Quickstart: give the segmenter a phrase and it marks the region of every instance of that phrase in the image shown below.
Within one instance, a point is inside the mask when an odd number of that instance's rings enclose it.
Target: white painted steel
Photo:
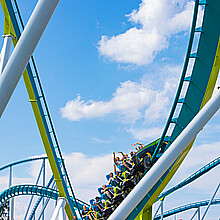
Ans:
[[[202,220],[204,220],[207,213],[211,205],[211,204],[215,197],[218,191],[220,186],[220,181],[213,195],[212,196],[212,197],[209,202],[209,203],[201,219]]]
[[[220,89],[216,93],[207,103],[181,133],[156,163],[140,181],[137,185],[122,202],[116,210],[112,214],[107,220],[122,220],[126,219],[129,215],[137,206],[146,195],[156,183],[173,163],[199,132],[210,119],[217,111],[220,107]]]
[[[14,220],[14,198],[11,198],[9,202],[10,212],[9,216],[9,220]],[[10,166],[9,171],[9,189],[13,184],[13,170],[12,166]]]
[[[163,217],[163,199],[161,202],[161,220],[165,219]]]
[[[39,0],[25,28],[15,48],[4,69],[0,78],[0,118],[6,106],[26,66],[38,43],[52,15],[59,1],[60,0]]]
[[[59,213],[59,220],[66,220],[64,207],[62,208],[60,208]]]
[[[12,35],[3,35],[4,39],[3,47],[2,48],[0,58],[0,76],[8,60],[10,52],[11,45],[11,41]]]
[[[198,218],[196,219],[200,220],[201,219],[200,216],[200,207],[198,207]]]
[[[62,210],[63,212],[63,214],[64,218],[62,218],[58,220],[65,220],[64,211],[64,208],[66,204],[66,199],[64,197],[60,197],[58,200],[58,201],[53,214],[50,220],[56,220],[59,214],[59,217],[60,218],[61,216],[62,215],[58,213],[61,211],[62,214]]]
[[[157,208],[157,209],[154,214],[153,218],[154,220],[161,207],[162,203],[160,203],[158,207]]]

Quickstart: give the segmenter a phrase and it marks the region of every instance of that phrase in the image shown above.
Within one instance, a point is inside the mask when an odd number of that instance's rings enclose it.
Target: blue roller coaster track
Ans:
[[[220,53],[219,47],[220,25],[220,15],[219,11],[220,7],[220,2],[211,0],[203,1],[196,0],[195,2],[193,19],[191,29],[188,47],[182,72],[179,84],[170,114],[156,149],[151,159],[154,163],[156,156],[165,137],[168,142],[166,149],[170,146],[178,136],[211,97],[216,81],[218,74],[220,65],[219,61]],[[134,219],[143,209],[149,212],[148,207],[149,209],[177,170],[184,159],[189,152],[194,142],[193,140],[170,168],[169,168],[137,206],[126,219]],[[202,24],[200,27],[196,27],[199,6],[204,8],[204,13],[202,19]],[[196,44],[197,39],[199,38],[196,49],[192,46]],[[193,68],[191,69],[189,64],[193,60]]]
[[[204,200],[206,201],[201,201],[188,204],[172,209],[165,212],[164,212],[163,216],[164,218],[167,217],[171,216],[178,213],[186,211],[190,209],[196,208],[204,206],[207,206],[209,204],[210,200]],[[211,204],[211,205],[215,205],[220,204],[220,199],[214,199]],[[157,215],[154,219],[155,220],[161,219],[161,215]]]
[[[220,157],[218,157],[204,166],[188,177],[180,183],[168,190],[162,193],[158,196],[157,200],[159,200],[169,195],[179,189],[189,184],[197,179],[208,172],[212,169],[220,164]]]
[[[46,157],[38,157],[34,158],[31,158],[23,160],[22,160],[8,164],[0,168],[0,171],[2,171],[10,167],[11,167],[21,164],[30,162],[40,160],[45,160],[49,158]]]
[[[29,217],[30,220],[33,219],[35,213],[39,205],[43,198],[45,198],[45,197],[50,199],[57,200],[59,195],[58,191],[51,188],[50,186],[53,181],[54,181],[54,177],[52,176],[48,182],[47,186],[45,187],[37,185],[18,185],[10,187],[0,193],[0,206],[10,199],[19,196],[27,195],[32,196],[40,196],[36,202]],[[45,157],[34,157],[36,158],[31,158],[18,161],[8,164],[4,166],[0,167],[0,171],[2,171],[8,168],[12,167],[26,163],[34,162],[35,161],[46,160],[49,158]],[[76,205],[74,201],[73,202],[74,207],[76,208],[78,206],[81,210],[83,205],[89,206],[89,205],[81,200],[77,199],[76,198],[77,206]]]
[[[182,72],[179,84],[171,111],[161,137],[153,154],[151,160],[155,163],[157,154],[166,136],[168,140],[167,149],[179,135],[211,97],[218,74],[220,64],[219,59],[220,52],[219,47],[220,23],[220,1],[212,0],[195,0],[194,13],[188,47]],[[75,208],[78,204],[74,194],[73,190],[62,155],[61,151],[46,101],[35,62],[32,56],[31,61],[27,66],[28,75],[34,94],[35,99],[31,101],[37,103],[49,143],[52,154],[48,158],[54,162],[52,168],[58,170],[59,177],[62,184],[61,191],[64,191],[73,214],[75,214]],[[149,192],[139,203],[135,209],[131,211],[127,219],[138,219],[138,215],[145,209],[149,209],[177,170],[191,148],[193,141],[173,164],[155,184]],[[14,186],[4,191],[0,196],[1,204],[14,196],[25,195],[37,195],[43,197],[47,197],[51,199],[57,199],[58,195],[57,191],[49,189],[45,187],[29,185]],[[10,0],[4,0],[8,11],[17,37],[19,38],[24,27],[16,0],[13,7]],[[163,198],[178,189],[193,181],[219,164],[219,157],[217,160],[208,166],[202,168],[181,183],[166,192],[161,194],[158,198]],[[198,17],[198,9],[200,5],[204,10],[202,26],[196,28],[196,24]],[[199,35],[198,47],[193,52],[193,46],[196,40],[196,35]],[[192,69],[188,75],[189,63],[193,59],[194,64]],[[174,126],[172,132],[168,134],[173,124]],[[184,91],[184,85],[188,85],[185,93]],[[11,166],[13,164],[8,164],[4,169]],[[189,204],[185,207],[191,207]],[[179,104],[181,107],[177,108]]]
[[[6,201],[7,201],[11,198],[18,196],[29,195],[43,196],[49,198],[57,200],[58,198],[58,192],[55,190],[48,188],[40,186],[32,185],[15,185],[17,186],[13,186],[3,191],[0,196],[0,206]]]
[[[56,200],[58,199],[58,191],[53,189],[49,188],[52,181],[53,181],[53,176],[49,181],[46,187],[39,186],[35,185],[17,185],[9,188],[2,192],[1,191],[0,198],[0,206],[11,198],[16,197],[14,196],[30,195],[28,196],[35,195],[40,196],[32,210],[31,214],[30,215],[29,220],[33,219],[33,217],[43,197]],[[218,157],[201,168],[184,180],[180,183],[168,190],[160,194],[160,196],[156,199],[158,200],[162,199],[167,196],[171,194],[177,190],[189,184],[199,178],[203,175],[210,171],[214,168],[220,164],[220,157]],[[0,172],[1,171],[11,166],[14,166],[20,164],[34,161],[38,160],[47,159],[47,157],[40,157],[36,158],[32,158],[19,161],[9,164],[0,168]],[[83,202],[83,201],[77,199],[77,201],[78,205],[81,209],[83,205],[89,206],[88,204]],[[191,207],[194,208],[196,207]]]
[[[57,187],[59,191],[62,196],[66,197],[68,202],[66,206],[66,211],[69,218],[71,218],[76,214],[74,205],[72,204],[72,200],[76,201],[75,194],[64,162],[61,150],[49,110],[44,93],[42,85],[40,79],[35,61],[33,56],[31,56],[31,59],[26,68],[27,72],[25,83],[29,93],[30,101],[32,105],[35,116],[45,148],[47,154],[49,153],[48,157],[51,167],[53,173],[55,178],[54,178],[57,183]],[[15,0],[13,5],[11,0],[7,0],[5,1],[1,1],[3,9],[8,13],[10,18],[10,22],[12,22],[13,30],[18,41],[24,28],[24,24],[19,9],[18,5],[16,0]],[[78,210],[79,215],[81,215],[79,207]],[[30,86],[31,88],[31,96],[30,93]]]
[[[24,184],[26,185],[16,185],[9,188],[0,193],[0,206],[5,202],[12,198],[19,196],[29,195],[33,195],[37,196],[44,197],[52,199],[57,200],[59,195],[58,191],[53,189],[41,186],[35,185],[30,185]],[[77,200],[77,205],[73,200],[72,202],[74,207],[75,207],[79,206],[82,210],[82,206],[86,204],[87,206],[89,205],[80,200]]]

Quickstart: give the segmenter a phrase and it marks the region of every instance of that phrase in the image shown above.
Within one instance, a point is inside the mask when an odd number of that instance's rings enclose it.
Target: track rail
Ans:
[[[167,217],[171,216],[175,214],[189,210],[194,208],[198,208],[203,206],[207,206],[209,204],[210,200],[203,200],[205,201],[201,201],[188,204],[172,209],[165,212],[164,212],[163,216],[164,218]],[[212,205],[216,205],[220,204],[220,199],[214,199],[211,204]],[[154,219],[154,220],[158,220],[161,219],[161,215],[157,215]]]
[[[46,157],[38,157],[34,158],[31,158],[15,162],[8,164],[2,167],[0,167],[0,171],[2,171],[10,167],[11,167],[21,164],[30,162],[40,160],[45,160],[49,158]]]
[[[206,173],[220,164],[220,157],[218,157],[198,170],[194,173],[188,177],[180,183],[166,191],[160,194],[156,201],[157,201],[171,194],[181,188],[189,184]]]
[[[12,198],[19,196],[29,195],[30,196],[34,195],[37,196],[49,198],[55,200],[57,200],[59,196],[59,192],[56,190],[49,188],[37,185],[31,185],[28,184],[24,185],[16,185],[9,188],[0,193],[0,206],[5,202]],[[77,200],[77,205],[73,200],[72,203],[76,209],[78,206],[81,210],[83,205],[87,205],[87,206],[89,205],[80,200]]]
[[[200,110],[205,105],[212,95],[217,78],[220,66],[220,45],[219,41],[220,31],[220,16],[219,12],[220,8],[220,1],[210,0],[203,1],[195,0],[194,12],[188,48],[180,81],[172,108],[157,148],[150,160],[155,161],[155,157],[160,146],[165,137],[169,142],[167,148],[172,143]],[[150,191],[131,213],[127,218],[128,220],[139,219],[146,215],[145,219],[150,219],[151,214],[147,214],[152,212],[151,207],[159,195],[175,173],[189,152],[193,144],[194,140],[193,140],[173,164],[153,187]],[[204,11],[202,25],[201,27],[196,27],[199,6],[203,7]],[[192,51],[193,46],[195,43],[196,35],[199,35],[196,51]],[[190,69],[189,61],[194,61],[193,67]],[[174,125],[172,130],[172,125]]]
[[[24,79],[32,107],[35,117],[45,149],[54,177],[60,196],[66,198],[68,202],[65,207],[66,212],[69,219],[73,219],[73,216],[76,215],[75,209],[73,203],[73,199],[76,204],[76,198],[70,180],[62,155],[61,151],[55,131],[49,111],[41,82],[39,76],[35,62],[33,56],[27,66],[23,74]],[[5,27],[4,34],[12,34],[15,38],[13,41],[14,46],[16,46],[17,42],[21,35],[22,30],[24,26],[18,6],[16,0],[15,0],[13,5],[11,0],[0,0],[3,10],[5,17]],[[81,216],[80,209],[77,209],[80,216]]]
[[[43,196],[52,199],[57,200],[58,198],[58,192],[55,190],[48,188],[40,186],[32,185],[15,185],[17,186],[13,186],[3,191],[0,195],[0,206],[11,198],[24,195],[30,195]]]

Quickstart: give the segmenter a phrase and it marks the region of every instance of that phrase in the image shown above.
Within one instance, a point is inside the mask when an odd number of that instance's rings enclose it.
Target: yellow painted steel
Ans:
[[[148,201],[146,205],[135,219],[136,220],[140,220],[144,219],[146,220],[150,220],[152,219],[152,215],[146,215],[143,219],[144,213],[149,212],[148,210],[151,210],[151,208],[153,204],[159,195],[171,179],[183,161],[193,145],[195,138],[187,147],[178,158],[177,160],[163,181]],[[201,110],[202,108],[208,101],[211,97],[215,86],[219,71],[220,67],[220,36],[218,46],[216,52],[214,63],[212,69],[208,83],[203,99],[200,109]]]
[[[52,171],[53,175],[54,175],[54,179],[56,183],[60,198],[61,197],[65,197],[66,199],[66,195],[62,183],[59,172],[57,168],[55,160],[53,156],[53,155],[47,135],[38,106],[37,102],[31,83],[27,70],[26,68],[23,73],[23,76],[24,80],[31,104],[34,114],[43,143]],[[4,0],[0,0],[5,17],[4,22],[4,34],[6,35],[10,34],[14,36],[13,42],[14,48],[16,45],[18,40],[15,33],[8,10],[6,4]],[[73,216],[69,203],[67,203],[65,207],[65,210],[69,219],[73,220]]]
[[[53,155],[44,125],[41,116],[38,106],[37,102],[30,80],[27,69],[24,70],[23,76],[29,97],[38,127],[44,146],[56,183],[60,196],[66,197],[64,189],[61,180]],[[173,176],[188,153],[191,148],[193,144],[194,140],[193,140],[179,157],[170,171],[164,180],[158,188],[151,197],[148,202],[143,209],[135,219],[136,220],[148,220],[152,219],[152,206],[156,199],[170,180]],[[219,41],[214,63],[210,77],[207,87],[200,109],[204,106],[211,96],[215,85],[219,70],[220,66],[220,41]],[[16,36],[9,14],[7,7],[4,0],[0,0],[5,17],[4,24],[4,35],[10,34],[16,38],[12,40],[15,47],[16,46],[17,40]],[[65,209],[69,219],[73,219],[73,215],[70,207],[67,202]]]

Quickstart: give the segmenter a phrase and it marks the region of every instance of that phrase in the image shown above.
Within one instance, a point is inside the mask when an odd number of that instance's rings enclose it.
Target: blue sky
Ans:
[[[67,167],[71,175],[77,194],[80,198],[87,199],[95,195],[95,189],[105,181],[103,175],[112,169],[111,158],[111,153],[121,151],[128,152],[132,149],[131,143],[141,141],[146,144],[159,137],[165,124],[167,116],[171,107],[180,75],[187,47],[193,6],[193,1],[147,0],[143,1],[131,0],[122,1],[110,0],[95,0],[75,1],[66,0],[60,2],[52,18],[35,51],[34,55],[62,151],[67,159]],[[1,166],[8,163],[25,158],[44,154],[44,150],[28,99],[23,80],[21,79],[1,119],[0,131],[1,137]],[[177,174],[171,185],[186,177],[192,172],[219,155],[219,112],[201,133],[197,139],[189,159],[182,167],[181,175]],[[212,183],[201,197],[205,180],[198,185],[202,188],[190,201],[210,198],[211,194],[218,182],[215,175],[210,174],[213,179]],[[25,23],[27,21],[37,1],[18,1]],[[208,153],[205,149],[213,147],[212,154],[203,158],[197,158],[196,153]],[[185,196],[181,201],[182,205],[188,198],[184,192]],[[0,29],[3,34],[3,22],[0,22]],[[3,21],[2,11],[0,11],[0,20]],[[173,199],[168,204],[175,206]],[[4,42],[0,38],[0,46]],[[220,172],[217,167],[214,172]],[[88,171],[90,177],[88,182]],[[193,194],[189,192],[189,197]]]

